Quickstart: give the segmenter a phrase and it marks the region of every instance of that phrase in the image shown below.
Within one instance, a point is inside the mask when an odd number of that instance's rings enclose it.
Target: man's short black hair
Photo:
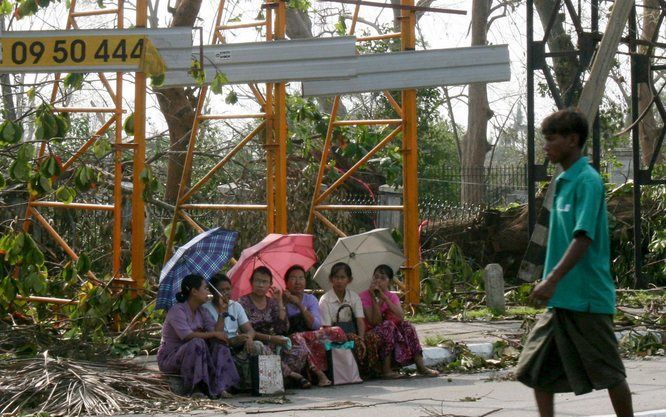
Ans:
[[[578,144],[580,148],[583,148],[588,135],[589,126],[585,115],[575,108],[566,108],[551,114],[542,121],[541,128],[542,134],[547,135],[559,134],[565,136],[571,134],[577,134],[579,139]]]

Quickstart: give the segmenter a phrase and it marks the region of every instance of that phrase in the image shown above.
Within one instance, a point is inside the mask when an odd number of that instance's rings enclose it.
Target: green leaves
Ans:
[[[65,87],[75,90],[79,90],[82,88],[83,84],[86,74],[84,73],[70,73],[63,79],[63,83]]]
[[[90,258],[87,254],[83,253],[81,254],[80,254],[79,258],[76,263],[76,269],[78,273],[82,275],[88,273],[86,272],[90,271],[91,266],[91,262]]]
[[[76,189],[69,187],[63,185],[57,189],[55,193],[55,197],[61,202],[68,204],[72,202],[76,196]]]
[[[65,114],[53,114],[54,110],[52,106],[48,104],[43,104],[36,110],[35,123],[35,139],[47,141],[53,139],[64,139],[70,128],[69,117]]]
[[[151,249],[147,259],[149,264],[154,267],[160,266],[163,263],[166,249],[164,242],[158,240]]]
[[[232,105],[237,103],[238,101],[238,97],[236,92],[232,90],[232,91],[229,92],[225,98],[225,103],[228,104]]]
[[[7,15],[11,14],[12,9],[12,5],[10,1],[8,0],[3,0],[1,1],[0,2],[0,16]]]
[[[310,8],[312,3],[308,0],[289,0],[287,4],[289,8],[290,8],[298,10],[302,12],[307,12]]]
[[[162,86],[165,80],[165,73],[163,73],[158,75],[154,75],[150,77],[151,81],[151,87],[153,88],[157,88]]]
[[[21,139],[23,134],[23,128],[21,124],[7,120],[0,124],[0,146],[3,146],[7,144],[14,144],[18,143]]]
[[[39,172],[46,177],[55,177],[60,176],[61,172],[61,166],[58,160],[55,156],[51,155],[40,165]]]
[[[76,187],[80,192],[84,192],[89,190],[93,186],[95,179],[95,174],[92,168],[85,165],[78,167],[74,174],[74,182]]]
[[[92,148],[94,155],[99,159],[103,158],[106,155],[112,151],[112,146],[108,139],[104,138],[99,138],[95,143]]]
[[[191,66],[188,72],[193,78],[195,82],[198,86],[202,86],[205,82],[205,72],[203,71],[202,64],[197,60],[192,60]]]
[[[217,72],[212,82],[211,83],[211,91],[216,94],[221,94],[222,92],[222,87],[227,84],[229,83],[229,81],[225,74],[220,72]]]
[[[4,254],[4,261],[11,265],[32,265],[40,267],[44,265],[44,255],[30,235],[23,232],[19,233],[10,233],[4,236],[0,241],[0,254]]]
[[[334,26],[336,33],[340,36],[345,36],[347,33],[347,28],[345,20],[345,17],[341,14],[338,19],[338,23],[337,21]]]
[[[129,136],[133,136],[134,134],[134,123],[135,125],[134,118],[134,113],[131,113],[125,120],[123,127],[124,132]]]

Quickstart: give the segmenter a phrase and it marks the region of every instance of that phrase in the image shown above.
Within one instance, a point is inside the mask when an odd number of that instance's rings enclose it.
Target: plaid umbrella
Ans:
[[[226,264],[232,256],[232,252],[238,236],[238,232],[219,228],[214,228],[200,234],[179,248],[164,266],[160,275],[160,281],[156,304],[156,308],[168,310],[176,302],[175,297],[180,290],[182,279],[189,274],[197,274],[208,280]]]

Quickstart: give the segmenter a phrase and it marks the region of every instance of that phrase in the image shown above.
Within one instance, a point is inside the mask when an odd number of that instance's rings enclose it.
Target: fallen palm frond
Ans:
[[[223,410],[228,407],[225,403],[206,401],[195,401],[189,398],[178,397],[169,390],[168,382],[160,375],[126,363],[97,363],[50,357],[45,351],[42,356],[26,359],[13,359],[0,363],[0,414],[36,413],[43,412],[51,416],[104,415],[133,412],[184,411],[191,408]]]

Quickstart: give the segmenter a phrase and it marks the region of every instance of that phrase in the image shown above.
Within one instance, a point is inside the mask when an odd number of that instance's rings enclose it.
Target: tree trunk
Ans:
[[[462,181],[461,190],[461,199],[462,203],[482,204],[484,200],[484,165],[486,153],[491,149],[487,139],[487,123],[492,116],[487,97],[486,83],[473,83],[469,86],[468,109],[468,128],[462,146],[461,177]],[[487,45],[487,26],[492,0],[473,0],[472,11],[472,46]]]
[[[655,117],[654,106],[651,106],[639,124],[639,136],[641,152],[641,161],[643,165],[648,165],[655,151],[656,141],[660,130],[657,125]],[[654,36],[659,16],[659,4],[658,0],[646,0],[643,10],[643,25],[641,39],[650,41]],[[651,105],[653,97],[651,87],[644,82],[639,85],[639,108],[638,113],[642,115],[646,108]],[[647,54],[650,53],[647,47],[641,47],[639,53]]]
[[[550,17],[553,12],[558,13],[552,28],[547,42],[550,52],[572,51],[575,49],[570,36],[565,32],[563,24],[565,15],[559,14],[559,10],[554,10],[555,0],[534,0],[534,5],[540,18],[543,28],[547,27]],[[562,56],[553,58],[556,82],[560,90],[560,94],[564,97],[575,84],[578,71],[578,59],[574,56],[570,55],[568,56]],[[579,92],[574,92],[573,102],[576,103]]]
[[[169,130],[170,144],[170,150],[168,158],[166,188],[164,200],[169,203],[174,204],[177,198],[179,185],[182,177],[185,155],[195,114],[194,109],[194,97],[183,88],[170,88],[159,91],[157,95],[159,106],[165,118]],[[201,0],[181,0],[177,2],[171,27],[193,27],[201,5]]]

